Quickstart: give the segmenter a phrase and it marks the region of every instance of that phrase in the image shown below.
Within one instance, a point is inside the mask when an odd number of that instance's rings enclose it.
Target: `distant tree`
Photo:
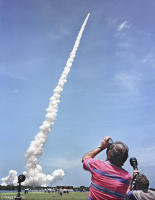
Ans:
[[[80,186],[79,191],[88,191],[89,189],[89,188],[84,186]]]

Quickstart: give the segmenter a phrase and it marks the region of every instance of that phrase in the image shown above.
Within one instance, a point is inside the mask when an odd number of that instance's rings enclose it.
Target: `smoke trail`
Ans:
[[[26,157],[26,171],[23,173],[26,175],[26,179],[25,184],[30,185],[36,185],[34,186],[40,185],[44,186],[48,185],[52,183],[56,180],[61,179],[64,177],[64,171],[61,169],[56,170],[51,174],[46,175],[42,172],[42,168],[39,164],[39,158],[43,153],[43,149],[48,137],[48,135],[51,131],[57,114],[58,109],[58,105],[61,93],[63,91],[63,87],[66,81],[76,54],[76,52],[80,43],[81,38],[88,19],[90,14],[89,12],[81,28],[76,40],[73,48],[67,61],[66,65],[62,74],[59,80],[58,84],[54,90],[53,96],[50,99],[48,108],[46,109],[47,113],[44,121],[40,127],[40,132],[37,134],[27,150],[25,157]],[[11,180],[12,176],[14,179],[18,178],[14,175],[16,175],[15,171],[11,171],[9,176],[5,178],[1,179],[3,183],[4,184]]]
[[[54,93],[50,100],[48,108],[45,110],[47,111],[46,118],[42,125],[40,127],[40,131],[35,137],[35,138],[31,143],[26,153],[26,157],[27,161],[26,166],[26,170],[27,180],[30,185],[33,177],[33,181],[42,185],[45,185],[55,181],[57,179],[63,178],[65,172],[61,169],[56,170],[50,175],[46,175],[42,173],[42,169],[40,165],[39,164],[39,159],[38,161],[39,156],[41,156],[43,152],[43,148],[47,139],[49,133],[50,133],[57,115],[59,99],[60,99],[61,92],[63,91],[63,87],[65,83],[71,67],[75,57],[80,41],[83,32],[90,14],[88,14],[84,22],[78,35],[72,51],[64,69],[64,70],[60,78],[57,86],[54,90]],[[35,177],[34,174],[34,170],[35,172]]]

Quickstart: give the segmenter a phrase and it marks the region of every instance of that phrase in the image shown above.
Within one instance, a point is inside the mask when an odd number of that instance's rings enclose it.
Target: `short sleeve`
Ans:
[[[87,170],[91,172],[93,168],[94,167],[97,160],[94,158],[86,158],[83,163],[83,167],[86,171]]]
[[[84,159],[83,163],[83,167],[84,169],[89,171],[90,160],[93,158],[87,158],[85,159]]]

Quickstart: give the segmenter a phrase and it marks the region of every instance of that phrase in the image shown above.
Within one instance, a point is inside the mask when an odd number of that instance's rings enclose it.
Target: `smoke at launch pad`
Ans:
[[[43,149],[46,142],[48,138],[48,135],[51,131],[55,121],[58,109],[58,105],[60,101],[61,94],[63,90],[64,85],[67,80],[67,77],[69,73],[76,54],[81,38],[89,17],[90,13],[89,12],[81,28],[74,45],[66,64],[63,73],[62,73],[57,85],[53,92],[54,92],[52,97],[50,99],[48,107],[46,110],[47,112],[45,119],[40,127],[40,131],[39,132],[35,137],[28,148],[25,156],[26,158],[26,169],[27,170],[22,173],[26,176],[26,180],[24,183],[25,185],[46,186],[53,183],[55,181],[63,178],[65,174],[63,170],[61,169],[54,170],[51,174],[47,174],[43,173],[42,168],[39,163],[39,158],[43,153]],[[16,185],[17,183],[17,172],[14,170],[10,170],[8,176],[4,178],[1,179],[2,183],[1,185]]]

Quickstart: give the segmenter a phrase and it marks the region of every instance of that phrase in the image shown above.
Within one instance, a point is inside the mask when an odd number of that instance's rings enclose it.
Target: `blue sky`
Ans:
[[[109,135],[115,140],[124,141],[130,148],[130,157],[136,157],[138,161],[140,172],[147,175],[153,188],[155,185],[155,176],[154,172],[155,166],[155,125],[154,121],[155,117],[155,40],[154,36],[155,32],[155,4],[154,0],[147,1],[143,0],[132,0],[128,1],[120,0],[36,0],[18,1],[0,0],[0,83],[1,137],[0,178],[7,176],[10,169],[16,169],[20,175],[25,169],[25,153],[34,137],[39,132],[39,128],[45,118],[46,110],[51,97],[71,51],[81,26],[89,11],[90,15],[74,62],[62,95],[56,120],[45,146],[43,156],[39,158],[44,172],[49,173],[56,168],[63,168],[65,172],[64,180],[54,183],[61,185],[88,186],[90,181],[90,174],[82,169],[81,158],[88,151],[98,146],[105,136]],[[124,167],[132,174],[132,169],[128,160]],[[98,158],[105,159],[104,151]]]

